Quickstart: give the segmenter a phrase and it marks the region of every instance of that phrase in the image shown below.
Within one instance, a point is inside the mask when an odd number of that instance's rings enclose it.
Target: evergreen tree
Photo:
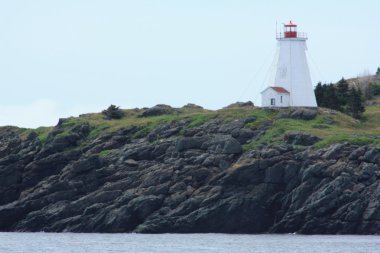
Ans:
[[[376,73],[376,75],[380,75],[380,67],[378,67]]]
[[[320,81],[315,88],[314,93],[315,91],[315,95],[317,102],[318,106],[324,106],[325,102],[324,104],[324,89]]]
[[[365,110],[363,103],[364,100],[362,92],[360,89],[353,88],[349,88],[348,82],[343,78],[336,84],[324,84],[318,83],[314,90],[318,106],[332,109],[340,111],[350,115],[355,118],[361,118],[362,114]],[[371,83],[365,91],[367,93],[366,96],[372,96],[380,92],[380,85],[375,83]]]
[[[347,102],[347,113],[351,115],[352,117],[356,118],[360,118],[365,110],[363,103],[362,94],[360,90],[361,89],[355,89],[354,87],[349,90]]]
[[[341,110],[341,107],[339,99],[337,93],[337,88],[332,84],[330,84],[326,86],[326,89],[324,95],[324,101],[326,104],[325,106],[331,109],[337,110]]]
[[[347,104],[347,98],[349,89],[349,85],[347,81],[343,78],[337,83],[336,88],[337,86],[337,94],[339,101],[340,106],[343,106]]]

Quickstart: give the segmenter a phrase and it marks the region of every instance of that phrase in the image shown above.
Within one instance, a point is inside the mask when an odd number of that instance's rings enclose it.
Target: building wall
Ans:
[[[289,98],[290,98],[289,94],[279,93],[278,93],[272,89],[268,89],[261,93],[262,103],[262,107],[289,107]],[[271,99],[275,98],[275,105],[271,105]],[[282,104],[281,101],[281,96],[282,98]]]
[[[317,107],[315,96],[306,56],[306,39],[298,38],[288,39],[278,39],[278,51],[277,62],[275,67],[276,71],[274,81],[270,85],[283,87],[290,92],[290,106],[301,107]]]

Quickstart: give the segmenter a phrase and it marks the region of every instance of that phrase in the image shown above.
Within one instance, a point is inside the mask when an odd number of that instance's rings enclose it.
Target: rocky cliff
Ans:
[[[276,119],[286,117],[297,123],[315,119],[317,112],[297,111],[262,119],[249,108],[244,113],[232,112],[233,118],[223,118],[221,113],[215,116],[202,118],[184,117],[161,121],[150,125],[126,123],[107,131],[105,127],[96,127],[92,121],[84,116],[80,120],[62,119],[43,139],[38,131],[28,131],[10,127],[1,128],[0,136],[0,231],[109,232],[174,233],[221,232],[226,233],[282,233],[329,234],[342,233],[365,234],[380,233],[380,149],[374,147],[344,143],[333,144],[322,148],[311,146],[323,138],[298,132],[286,133],[275,143],[258,142],[272,127]],[[140,109],[134,117],[145,120],[164,116],[142,115]],[[170,114],[179,112],[165,111]],[[144,114],[150,109],[143,109]]]

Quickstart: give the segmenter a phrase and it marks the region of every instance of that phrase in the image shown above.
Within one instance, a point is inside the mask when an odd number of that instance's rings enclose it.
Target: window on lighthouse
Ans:
[[[286,78],[287,74],[287,67],[286,66],[282,66],[279,71],[280,71],[280,77],[282,78]]]
[[[282,105],[283,102],[283,96],[280,96],[280,101]]]
[[[275,103],[275,99],[273,98],[271,98],[271,105],[273,105],[274,107]]]

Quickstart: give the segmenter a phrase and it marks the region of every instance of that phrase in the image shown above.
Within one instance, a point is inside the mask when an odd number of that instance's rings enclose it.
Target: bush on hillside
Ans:
[[[117,106],[113,105],[110,105],[107,109],[102,111],[102,114],[106,116],[107,119],[119,119],[123,117],[124,116],[124,112]]]
[[[380,84],[378,83],[371,83],[370,86],[372,87],[373,91],[373,95],[375,96],[379,96],[380,94]]]
[[[363,89],[364,97],[367,100],[371,99],[375,96],[379,96],[380,94],[380,84],[375,82],[371,82]]]

